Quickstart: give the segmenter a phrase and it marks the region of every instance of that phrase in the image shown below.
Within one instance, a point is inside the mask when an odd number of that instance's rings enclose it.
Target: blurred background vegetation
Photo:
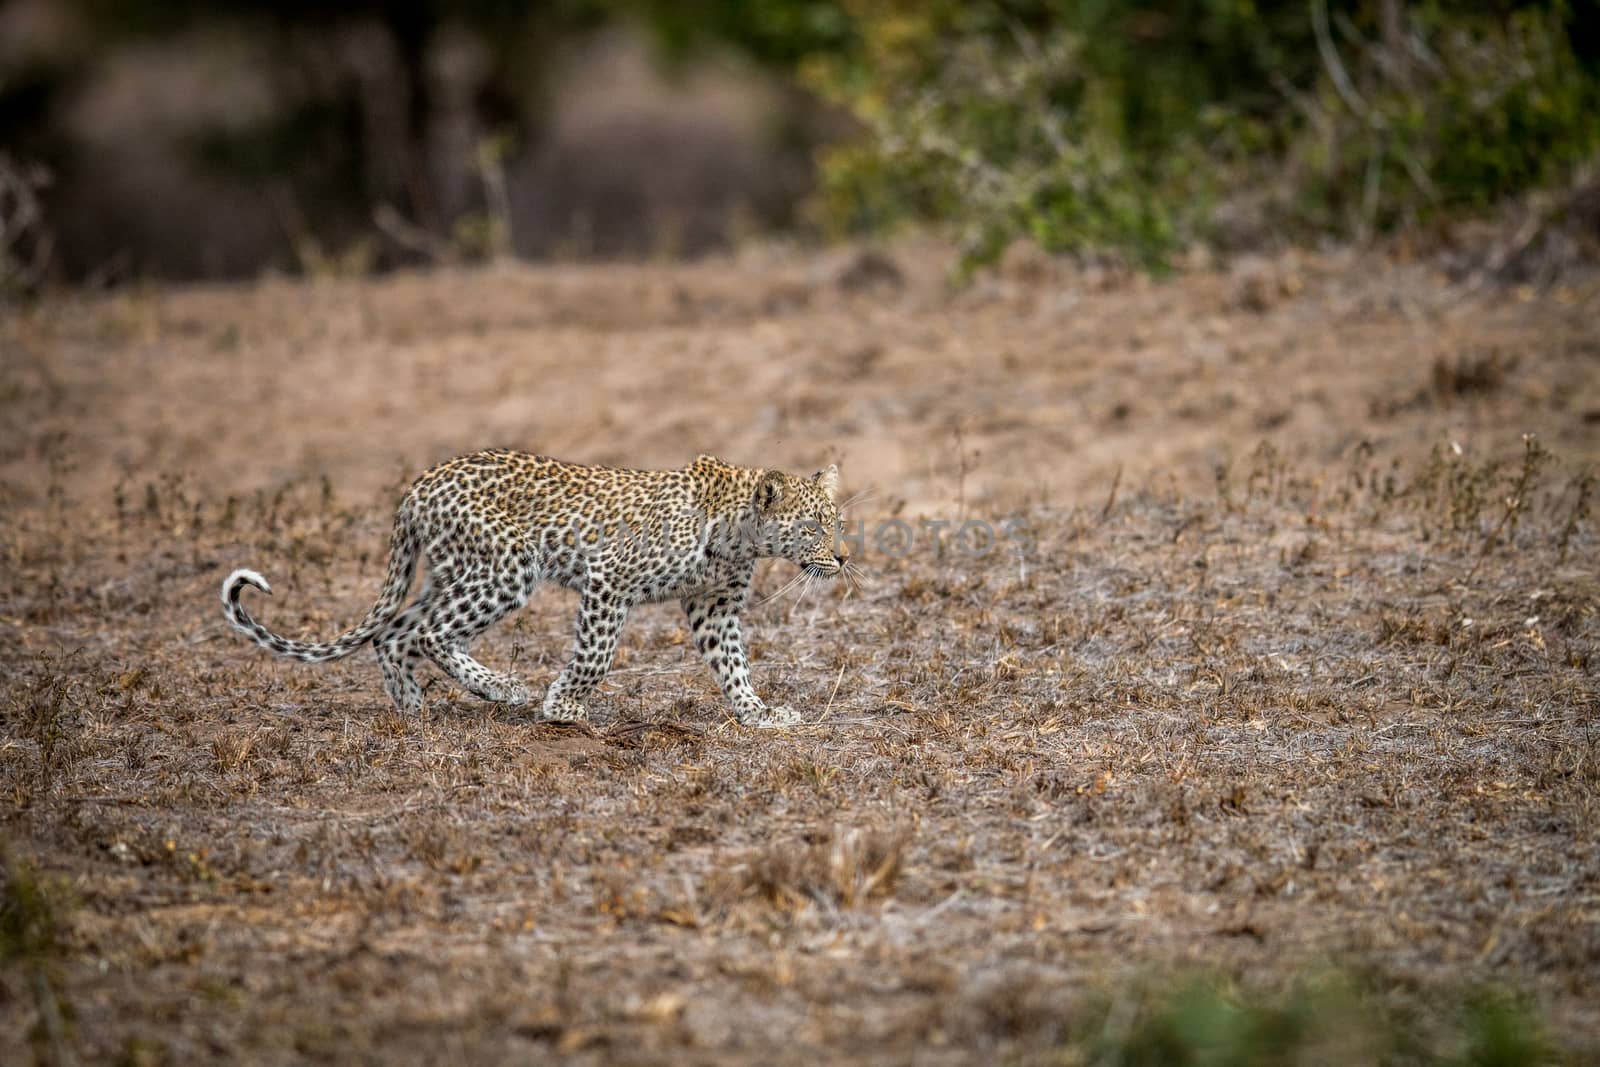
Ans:
[[[1473,248],[1479,266],[1528,277],[1595,260],[1600,234],[1600,5],[1590,0],[1291,0],[460,0],[360,0],[333,6],[298,0],[0,0],[0,273],[14,289],[54,280],[103,283],[130,276],[239,277],[271,269],[348,272],[504,255],[692,255],[761,231],[823,236],[889,233],[908,224],[936,224],[956,235],[966,269],[992,261],[1019,238],[1047,250],[1164,269],[1191,254],[1333,240],[1451,248],[1475,219],[1508,218],[1500,237]]]

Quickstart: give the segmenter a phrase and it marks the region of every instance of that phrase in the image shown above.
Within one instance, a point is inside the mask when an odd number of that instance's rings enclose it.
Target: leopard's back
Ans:
[[[513,450],[488,450],[453,459],[427,471],[413,485],[401,507],[408,509],[431,561],[481,558],[502,565],[516,560],[535,564],[542,579],[577,588],[599,575],[647,599],[658,599],[694,582],[706,563],[706,526],[735,522],[759,471],[747,471],[704,457],[689,469],[649,470],[587,466]]]

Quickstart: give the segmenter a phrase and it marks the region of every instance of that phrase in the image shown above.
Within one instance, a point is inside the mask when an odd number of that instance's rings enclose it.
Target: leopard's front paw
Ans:
[[[800,713],[786,706],[764,707],[758,710],[740,715],[739,720],[742,725],[757,728],[783,728],[803,723],[803,719]]]
[[[493,696],[494,699],[509,706],[519,707],[528,704],[532,698],[532,690],[527,686],[519,682],[511,682],[501,687]]]
[[[538,717],[539,721],[556,722],[586,722],[589,716],[586,707],[579,701],[570,697],[562,696],[558,697],[547,697]]]

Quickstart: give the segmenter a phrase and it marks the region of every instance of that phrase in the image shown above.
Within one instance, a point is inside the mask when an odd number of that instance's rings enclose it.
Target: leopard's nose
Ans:
[[[850,553],[848,545],[840,544],[835,553],[835,558],[838,563],[843,564],[848,561]]]

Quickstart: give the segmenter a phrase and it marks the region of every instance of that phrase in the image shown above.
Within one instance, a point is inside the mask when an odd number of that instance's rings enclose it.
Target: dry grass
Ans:
[[[1166,1032],[1187,1017],[1150,1004],[1148,975],[1199,968],[1267,996],[1259,1026],[1299,1019],[1298,977],[1334,967],[1405,1026],[1448,1043],[1449,991],[1484,982],[1524,991],[1558,1043],[1582,1047],[1600,1025],[1600,732],[1596,723],[1600,596],[1591,505],[1594,293],[1467,293],[1408,269],[1292,258],[1251,269],[1294,278],[1241,301],[1237,275],[1197,275],[1157,287],[1071,274],[1005,276],[951,299],[903,256],[904,288],[864,296],[835,285],[832,260],[758,260],[681,269],[556,269],[146,294],[48,306],[5,321],[5,455],[0,547],[0,792],[11,855],[63,895],[49,965],[0,969],[0,1057],[325,1059],[401,1061],[564,1057],[585,1062],[1035,1059]],[[740,460],[815,465],[836,447],[848,481],[880,490],[858,515],[1022,517],[1039,541],[1033,554],[868,556],[869,584],[778,599],[751,612],[758,686],[825,721],[779,735],[731,725],[672,608],[637,612],[589,729],[544,725],[431,684],[429,716],[410,722],[387,711],[368,656],[317,669],[274,661],[232,638],[214,603],[233,565],[258,565],[280,591],[261,611],[285,630],[330,634],[363,612],[378,582],[394,486],[422,460],[488,443],[520,443],[579,458],[673,463],[706,449]],[[571,599],[550,592],[482,642],[483,658],[545,683],[568,648]],[[59,1036],[38,1028],[48,1003],[62,1005]]]

